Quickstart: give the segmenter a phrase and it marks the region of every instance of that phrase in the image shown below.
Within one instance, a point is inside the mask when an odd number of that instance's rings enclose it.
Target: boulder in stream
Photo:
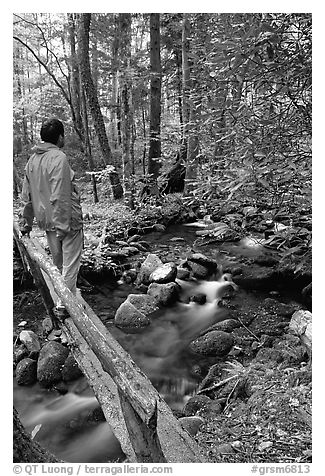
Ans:
[[[83,374],[79,367],[77,362],[74,357],[70,352],[64,363],[62,370],[62,378],[64,382],[67,382],[75,380],[83,375]]]
[[[150,274],[149,278],[149,282],[154,283],[164,284],[167,283],[172,282],[175,280],[177,273],[177,268],[175,264],[176,263],[170,262],[164,264],[160,266],[154,271]]]
[[[184,268],[180,266],[180,267],[177,268],[177,278],[183,280],[185,280],[189,278],[190,276],[190,271],[186,268]]]
[[[195,353],[202,355],[209,356],[222,357],[227,355],[231,349],[234,343],[233,337],[229,333],[222,331],[211,331],[193,341],[189,346],[190,350]]]
[[[215,259],[208,257],[205,255],[201,253],[195,253],[189,257],[188,257],[187,261],[191,263],[191,266],[193,262],[194,263],[198,264],[206,268],[211,272],[216,272],[218,269],[218,263]]]
[[[18,385],[27,385],[34,384],[37,380],[37,363],[35,360],[28,358],[24,358],[17,364],[16,371],[16,378]]]
[[[41,386],[47,388],[58,382],[62,379],[62,368],[69,353],[69,349],[58,342],[53,341],[45,344],[42,348],[40,352],[38,361],[37,366],[37,378]]]
[[[174,304],[177,300],[179,296],[179,292],[180,288],[175,282],[165,283],[167,284],[161,284],[154,282],[149,287],[147,293],[149,296],[153,297],[158,305],[167,306]]]
[[[40,344],[39,340],[37,336],[33,331],[29,330],[23,330],[19,335],[19,339],[21,343],[23,343],[29,352],[29,356],[35,357],[39,354],[40,348]]]
[[[195,262],[192,262],[190,263],[192,275],[194,278],[200,279],[204,279],[207,278],[210,274],[210,273],[209,269],[205,266]]]
[[[143,284],[148,285],[149,283],[149,278],[151,274],[152,273],[159,267],[163,265],[162,261],[160,259],[157,255],[153,254],[149,254],[141,266],[137,277],[136,284]]]
[[[124,302],[120,305],[115,314],[115,325],[121,329],[131,332],[148,326],[151,321],[149,315],[158,309],[156,301],[153,297],[145,294],[130,294]]]
[[[14,361],[16,364],[20,362],[23,359],[29,356],[29,352],[25,345],[24,344],[20,344],[14,351]]]

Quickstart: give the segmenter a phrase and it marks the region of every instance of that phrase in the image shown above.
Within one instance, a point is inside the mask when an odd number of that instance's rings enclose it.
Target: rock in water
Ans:
[[[48,343],[43,346],[40,352],[38,361],[37,366],[37,378],[41,386],[47,388],[58,382],[62,379],[62,368],[67,357],[69,353],[69,349],[58,342],[54,341]]]
[[[19,340],[24,344],[29,352],[35,355],[39,354],[40,348],[40,344],[39,340],[37,336],[33,331],[27,330],[22,330],[19,336]]]
[[[158,307],[155,301],[152,297],[145,294],[129,294],[127,298],[127,302],[128,301],[138,310],[147,316],[154,312],[158,309]]]
[[[174,281],[176,277],[177,273],[177,268],[175,264],[176,263],[170,262],[164,264],[151,273],[149,277],[149,281],[152,283],[155,282],[161,284],[168,283]]]
[[[18,385],[27,385],[34,384],[37,380],[37,364],[35,360],[28,358],[24,358],[17,364],[16,371],[16,378]]]
[[[23,359],[29,356],[29,352],[23,343],[21,345],[17,347],[14,351],[14,362],[17,363],[21,361]]]
[[[228,333],[221,331],[212,331],[199,338],[192,342],[189,347],[191,351],[201,355],[213,356],[222,357],[227,355],[231,349],[233,345],[234,341],[232,336]]]
[[[136,330],[148,326],[150,323],[150,318],[149,318],[141,312],[137,310],[135,306],[128,301],[126,301],[120,305],[116,312],[114,320],[116,326],[121,329],[125,329],[127,331],[132,332],[132,330]]]
[[[182,267],[178,267],[177,270],[177,278],[183,280],[188,279],[190,275],[190,271],[187,269]]]
[[[175,303],[177,301],[179,294],[179,287],[176,282],[171,282],[166,284],[152,283],[149,287],[147,292],[149,296],[152,296],[156,300],[157,304],[164,306],[168,306]]]
[[[195,253],[189,257],[188,260],[190,262],[196,263],[205,267],[209,269],[210,272],[219,270],[218,269],[218,262],[212,258],[210,258],[201,253]]]
[[[203,279],[208,277],[210,273],[208,268],[205,266],[195,262],[191,263],[190,264],[193,277],[197,278],[198,279]]]
[[[146,259],[142,264],[136,281],[136,284],[144,284],[148,285],[149,283],[149,278],[152,272],[153,273],[159,266],[163,265],[162,261],[160,259],[157,255],[153,254],[149,254]]]
[[[151,296],[143,294],[130,294],[124,302],[120,305],[115,314],[115,325],[120,328],[131,332],[149,325],[151,321],[149,315],[158,309],[156,300]]]
[[[72,354],[70,353],[64,363],[62,370],[62,377],[63,381],[67,382],[72,381],[82,376],[82,372],[79,367],[77,362]]]

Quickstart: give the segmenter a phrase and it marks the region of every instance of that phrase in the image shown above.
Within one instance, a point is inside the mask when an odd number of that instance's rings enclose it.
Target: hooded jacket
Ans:
[[[22,200],[24,204],[22,215],[22,223],[25,229],[31,229],[34,217],[36,218],[38,226],[43,230],[50,231],[56,231],[58,236],[62,237],[70,231],[78,230],[82,228],[82,212],[79,194],[74,179],[75,174],[70,167],[66,156],[62,150],[53,144],[44,142],[36,146],[32,150],[33,153],[26,165],[24,182],[22,192]]]

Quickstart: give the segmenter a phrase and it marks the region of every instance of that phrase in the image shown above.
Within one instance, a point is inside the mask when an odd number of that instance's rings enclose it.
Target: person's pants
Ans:
[[[62,241],[56,237],[56,231],[46,231],[47,239],[51,254],[53,263],[59,270],[64,280],[66,285],[72,293],[76,295],[76,286],[83,246],[83,229],[69,232]],[[57,304],[59,299],[48,279],[46,275],[44,276],[55,304]]]

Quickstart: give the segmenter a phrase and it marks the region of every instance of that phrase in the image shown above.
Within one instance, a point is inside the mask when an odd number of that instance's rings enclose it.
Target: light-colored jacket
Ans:
[[[79,194],[74,179],[74,174],[63,151],[55,145],[45,142],[35,146],[32,150],[33,154],[27,163],[25,170],[25,175],[21,197],[24,204],[22,215],[22,225],[26,228],[32,228],[33,220],[35,216],[38,225],[42,230],[51,231],[56,231],[58,236],[63,236],[67,233],[74,230],[78,230],[82,228],[82,212]]]

